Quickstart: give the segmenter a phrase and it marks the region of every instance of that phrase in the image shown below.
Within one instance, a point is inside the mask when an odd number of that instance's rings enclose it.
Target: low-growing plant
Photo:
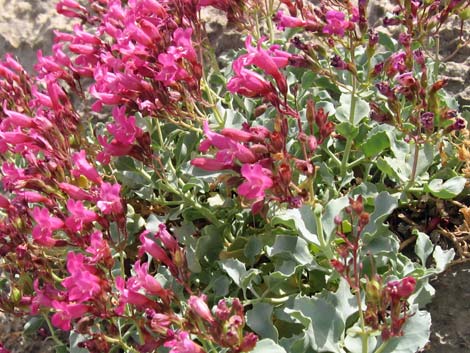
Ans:
[[[462,25],[470,16],[469,0],[429,1],[394,0],[395,9],[377,25],[368,22],[368,1],[262,1],[202,0],[196,1],[120,0],[58,1],[57,12],[77,22],[70,33],[56,32],[51,57],[39,53],[34,75],[29,73],[8,53],[0,63],[1,233],[0,309],[11,314],[29,316],[24,333],[38,332],[54,340],[56,352],[248,352],[303,353],[318,352],[357,353],[416,352],[428,342],[431,315],[423,309],[434,293],[428,278],[443,271],[456,253],[434,244],[421,228],[408,235],[416,240],[412,259],[401,253],[399,240],[386,222],[396,209],[406,210],[421,199],[449,200],[468,193],[468,129],[455,100],[445,92],[446,80],[440,77],[439,33],[449,18],[458,18]],[[245,47],[217,57],[206,33],[203,12],[209,7],[217,8],[245,37]]]

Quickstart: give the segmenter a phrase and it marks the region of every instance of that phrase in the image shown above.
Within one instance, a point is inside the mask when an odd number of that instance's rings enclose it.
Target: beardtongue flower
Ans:
[[[333,10],[328,10],[325,16],[327,24],[323,28],[323,33],[333,35],[337,35],[343,37],[346,29],[350,28],[350,22],[347,20],[345,20],[345,15],[341,12]]]
[[[123,209],[122,203],[120,195],[120,188],[121,188],[120,184],[115,184],[113,185],[109,183],[105,182],[101,184],[99,199],[97,203],[98,208],[105,214],[112,214],[110,213],[118,214],[122,213]]]
[[[96,221],[97,217],[96,213],[90,210],[86,209],[81,201],[75,201],[72,199],[67,200],[67,207],[71,215],[66,219],[65,223],[67,227],[70,231],[75,232],[81,231],[84,225]]]
[[[63,280],[62,284],[67,290],[69,300],[81,303],[90,299],[98,295],[101,291],[102,284],[100,278],[94,274],[94,268],[84,263],[86,259],[83,254],[78,254],[70,252],[67,257],[67,270],[71,275]]]
[[[258,162],[254,164],[244,164],[241,169],[242,176],[246,179],[238,188],[238,193],[242,196],[248,199],[255,200],[259,199],[265,196],[265,191],[273,186],[273,181],[270,175],[270,171],[262,167]]]
[[[55,301],[55,299],[52,303],[52,307],[57,311],[51,316],[51,321],[53,325],[65,331],[69,331],[71,328],[71,320],[76,319],[82,317],[85,313],[89,311],[90,307],[84,304],[79,304],[63,302]]]
[[[62,228],[64,224],[62,220],[57,217],[51,216],[48,210],[44,208],[35,207],[32,212],[33,217],[36,222],[37,223],[32,232],[33,238],[38,244],[46,246],[52,246],[56,244],[56,240],[51,237],[54,230],[57,230]]]
[[[102,180],[98,173],[94,167],[90,165],[86,158],[86,154],[85,150],[80,150],[82,151],[72,154],[72,158],[74,165],[77,169],[72,170],[72,175],[78,177],[81,175],[85,176],[89,180],[95,183],[100,184]]]
[[[237,93],[244,96],[252,98],[253,97],[267,97],[269,94],[274,92],[272,85],[260,75],[250,70],[244,68],[242,61],[235,61],[233,65],[235,76],[231,78],[227,85],[227,89],[232,93]]]
[[[192,295],[189,299],[188,303],[192,311],[198,316],[209,323],[214,323],[214,318],[209,308],[206,303],[207,298],[205,295],[197,296]]]
[[[188,332],[183,331],[179,331],[174,337],[174,338],[166,342],[165,342],[164,346],[170,349],[169,353],[205,353],[203,349],[198,345],[190,339]]]

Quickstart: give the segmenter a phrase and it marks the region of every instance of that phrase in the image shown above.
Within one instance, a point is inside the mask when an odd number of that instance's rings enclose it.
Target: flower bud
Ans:
[[[403,278],[399,284],[398,287],[397,293],[401,298],[406,299],[414,292],[416,285],[416,279],[413,277],[409,276],[404,278]]]
[[[201,295],[200,297],[193,295],[189,297],[188,303],[192,311],[199,316],[204,320],[210,323],[214,322],[214,319],[210,310],[205,301],[206,300],[206,296],[205,295]]]

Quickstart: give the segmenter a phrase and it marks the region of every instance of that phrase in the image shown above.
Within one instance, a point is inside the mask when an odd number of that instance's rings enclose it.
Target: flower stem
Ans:
[[[346,144],[341,163],[340,170],[340,174],[342,180],[345,176],[348,168],[348,162],[353,142],[353,138],[349,135],[347,138]],[[354,120],[356,101],[356,94],[357,84],[355,76],[353,74],[352,79],[352,87],[350,107],[349,122],[354,125]]]
[[[47,315],[43,313],[42,315],[45,320],[50,332],[51,336],[50,336],[57,345],[59,345],[64,346],[65,344],[56,336],[54,328],[51,323],[48,316]]]
[[[321,218],[322,216],[323,206],[319,203],[318,202],[315,206],[313,211],[316,224],[317,236],[319,240],[320,244],[320,246],[324,252],[328,260],[329,260],[333,259],[334,255],[332,250],[330,246],[326,241],[324,236],[322,222]]]

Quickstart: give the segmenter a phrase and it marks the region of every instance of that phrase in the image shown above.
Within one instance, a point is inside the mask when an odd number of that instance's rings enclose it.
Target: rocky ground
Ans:
[[[69,20],[55,14],[55,0],[0,0],[0,57],[9,51],[15,54],[27,69],[32,70],[36,56],[36,51],[40,49],[46,54],[50,54],[54,29],[67,31],[71,26]],[[431,343],[425,348],[425,353],[465,353],[470,351],[470,321],[467,316],[470,311],[470,291],[467,286],[470,281],[470,263],[464,263],[452,267],[432,282],[436,290],[436,296],[429,307],[433,320]],[[442,46],[441,55],[444,68],[444,76],[450,81],[446,89],[457,98],[461,106],[470,105],[470,30],[466,29],[466,42],[462,43],[458,40],[458,23],[454,22],[444,30],[440,41]],[[53,352],[53,341],[45,342],[41,336],[37,334],[27,337],[22,336],[24,320],[0,314],[0,341],[14,353],[43,352],[41,353]],[[228,49],[239,46],[241,41],[235,30],[227,29],[223,20],[217,20],[216,13],[210,13],[207,18],[216,19],[209,24],[209,34],[213,42],[218,44],[216,54]],[[389,7],[385,4],[390,1],[376,0],[370,2],[372,9],[371,23],[381,19]],[[454,49],[461,47],[457,53]]]

